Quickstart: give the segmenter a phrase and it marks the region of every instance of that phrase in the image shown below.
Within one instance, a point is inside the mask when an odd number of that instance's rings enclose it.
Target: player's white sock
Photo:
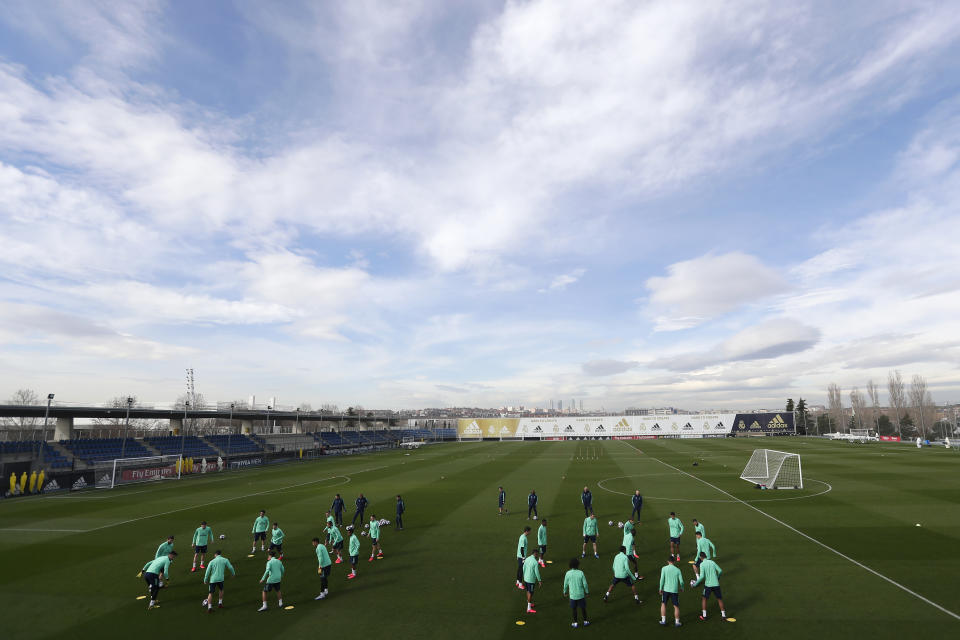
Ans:
[[[193,563],[193,568],[196,568],[196,563]]]
[[[702,611],[702,615],[705,619],[707,616],[707,612],[704,608]]]
[[[154,600],[150,600],[149,605],[150,606],[152,607],[155,603],[155,601]]]
[[[278,606],[282,608],[283,606],[283,602],[282,600],[278,600]]]
[[[222,605],[223,604],[223,600],[221,597],[218,602],[219,605]]]
[[[726,615],[725,610],[721,610],[721,616],[724,618],[726,618]]]
[[[267,604],[265,603],[263,603],[260,609],[257,610],[260,611],[266,611],[267,609]]]
[[[667,616],[661,616],[661,623],[665,623],[666,617]]]
[[[635,600],[639,600],[639,597],[636,593],[634,596]]]

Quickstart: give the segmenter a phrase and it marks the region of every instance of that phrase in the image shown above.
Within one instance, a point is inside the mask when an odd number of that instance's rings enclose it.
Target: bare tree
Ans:
[[[888,373],[888,382],[889,404],[894,411],[894,419],[897,429],[897,434],[902,437],[901,418],[905,415],[906,399],[903,379],[898,369]]]
[[[11,405],[31,406],[42,404],[38,394],[34,391],[30,389],[19,389],[10,398],[7,403]],[[1,424],[12,429],[32,429],[37,428],[42,421],[35,417],[13,417],[3,418]]]
[[[859,429],[863,428],[862,420],[863,418],[865,407],[865,403],[864,398],[857,387],[853,387],[850,393],[851,406],[852,408],[856,423]]]
[[[919,421],[919,426],[921,438],[927,438],[926,430],[928,423],[926,419],[929,415],[925,415],[927,401],[930,396],[927,390],[927,385],[925,379],[920,374],[915,374],[912,379],[909,391],[910,402],[914,409]]]
[[[842,392],[839,386],[831,382],[828,386],[828,410],[837,432],[843,430],[844,424]]]
[[[216,428],[216,418],[191,418],[187,420],[188,424],[184,424],[183,427],[186,431],[187,435],[196,435],[210,432]],[[195,392],[192,398],[186,393],[179,395],[174,405],[174,409],[184,410],[186,401],[190,403],[190,410],[200,410],[206,407],[206,401],[203,393]]]
[[[879,417],[880,413],[879,398],[879,391],[876,385],[872,379],[869,379],[867,385],[867,391],[870,401],[870,412],[874,426],[878,436],[879,434]]]

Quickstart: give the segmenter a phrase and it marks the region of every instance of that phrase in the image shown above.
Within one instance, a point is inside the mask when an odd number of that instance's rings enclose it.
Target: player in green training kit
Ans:
[[[148,610],[159,606],[158,602],[159,586],[159,576],[164,575],[169,581],[169,568],[170,564],[177,555],[176,551],[171,550],[167,555],[155,558],[144,565],[141,572],[150,590],[150,601],[148,605]]]
[[[700,553],[700,572],[697,580],[693,586],[697,586],[702,582],[705,586],[702,597],[702,611],[699,619],[704,622],[707,618],[707,600],[712,593],[717,599],[721,612],[722,619],[726,621],[726,614],[719,582],[719,577],[723,570],[716,564],[714,560],[707,558],[705,553]]]
[[[701,559],[704,555],[707,559],[712,559],[717,555],[715,545],[698,530],[695,535],[697,543],[697,549],[694,558],[695,562],[694,567],[695,579],[699,578]]]
[[[331,524],[326,530],[327,535],[330,541],[331,549],[335,550],[337,557],[334,564],[338,564],[342,563],[341,553],[343,546],[343,537],[339,530],[336,526]]]
[[[260,510],[259,515],[255,520],[252,528],[253,542],[251,553],[255,553],[257,540],[259,540],[261,545],[261,551],[266,551],[265,547],[266,533],[270,525],[269,520],[265,513],[265,510]]]
[[[321,577],[321,593],[314,600],[320,600],[325,599],[328,595],[328,580],[331,570],[332,563],[328,552],[325,546],[321,544],[319,538],[314,538],[312,541],[318,560],[318,573]]]
[[[530,526],[526,526],[518,539],[517,553],[516,551],[517,563],[516,586],[519,589],[523,589],[523,565],[526,557],[527,543],[527,536],[531,530]]]
[[[675,566],[676,558],[672,555],[668,557],[667,564],[661,570],[659,588],[659,592],[661,596],[661,618],[659,622],[660,625],[666,625],[666,604],[668,600],[672,600],[676,627],[681,626],[678,594],[683,590],[683,579],[679,568]]]
[[[285,534],[279,527],[278,523],[274,522],[271,531],[271,541],[269,550],[276,552],[281,561],[283,558],[283,554],[282,547]]]
[[[204,561],[208,543],[213,537],[212,527],[207,526],[206,521],[201,521],[200,526],[196,529],[192,539],[192,544],[195,550],[191,572],[195,572],[197,567],[197,558],[200,557],[200,568],[205,569]]]
[[[166,556],[174,549],[174,536],[170,535],[165,542],[160,544],[156,552],[155,558]],[[165,586],[162,577],[159,581],[159,587],[162,588]]]
[[[583,538],[583,545],[581,557],[585,557],[587,543],[592,542],[594,554],[595,558],[599,558],[597,547],[598,530],[596,516],[592,514],[584,519],[582,530]]]
[[[637,580],[643,580],[643,577],[639,575],[638,561],[637,560],[638,556],[635,551],[635,541],[632,526],[629,531],[625,524],[622,545],[628,558],[634,564],[634,578]]]
[[[684,533],[684,528],[681,520],[677,518],[675,512],[671,512],[668,522],[670,549],[670,553],[678,562],[680,559],[679,551],[680,547],[680,536]]]
[[[347,530],[350,535],[348,553],[352,567],[351,572],[347,575],[347,579],[352,579],[356,577],[360,550],[360,543],[359,539],[355,534],[353,525],[348,525]]]
[[[629,562],[625,548],[621,546],[619,551],[614,558],[612,567],[614,572],[614,577],[608,589],[603,597],[603,601],[607,603],[612,590],[621,581],[631,588],[636,604],[641,604],[642,602],[639,598],[633,581],[629,566]]]
[[[694,528],[694,533],[698,532],[705,537],[705,528],[703,524],[698,521],[695,517],[692,521]]]
[[[584,574],[579,568],[579,559],[571,558],[569,565],[569,569],[564,578],[563,589],[563,596],[569,593],[570,605],[573,617],[572,628],[578,628],[577,608],[581,610],[582,614],[583,626],[589,626],[590,622],[587,620],[586,601],[586,597],[589,592],[587,581]]]
[[[285,569],[282,563],[276,557],[276,553],[273,549],[268,552],[268,559],[263,576],[259,583],[265,583],[262,592],[262,605],[258,612],[262,612],[267,610],[267,598],[268,592],[272,590],[276,592],[278,600],[278,607],[282,608],[283,606],[281,587],[281,582]]]
[[[370,515],[369,534],[372,542],[371,555],[368,561],[373,562],[375,553],[378,559],[383,559],[383,552],[380,543],[380,527],[379,522],[376,518],[375,514]]]
[[[326,531],[331,525],[335,526],[336,522],[334,517],[329,510],[325,513],[326,517],[324,530]],[[326,537],[325,544],[329,544],[330,540],[328,534]]]
[[[547,520],[543,518],[537,532],[539,551],[539,563],[541,567],[545,567],[544,557],[547,550]]]
[[[532,597],[537,584],[543,586],[539,572],[539,551],[535,548],[533,553],[523,561],[522,567],[524,587],[527,593],[527,613],[536,613]]]
[[[219,590],[219,595],[218,608],[223,608],[224,583],[225,579],[225,571],[229,570],[234,577],[236,576],[236,571],[228,559],[222,556],[221,550],[215,550],[215,556],[207,566],[203,582],[209,585],[209,592],[207,597],[201,604],[207,606],[209,613],[213,613],[213,597],[215,590]]]

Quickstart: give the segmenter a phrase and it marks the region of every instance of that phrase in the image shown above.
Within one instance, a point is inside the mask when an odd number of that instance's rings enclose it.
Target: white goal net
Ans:
[[[95,484],[96,488],[111,488],[124,484],[172,479],[180,479],[182,466],[180,455],[159,456],[132,458],[125,458],[96,462],[94,470]]]
[[[771,489],[798,489],[803,488],[802,468],[799,454],[766,449],[755,449],[740,477],[744,480]]]

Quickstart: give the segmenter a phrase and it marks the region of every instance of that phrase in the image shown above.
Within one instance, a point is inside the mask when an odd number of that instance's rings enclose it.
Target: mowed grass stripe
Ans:
[[[704,479],[676,467],[651,455],[650,458],[682,474],[698,481],[727,496],[750,509],[809,541],[862,569],[891,585],[927,604],[941,612],[959,621],[960,615],[931,600],[910,588],[896,581],[813,537],[759,508],[739,498],[727,491]]]

